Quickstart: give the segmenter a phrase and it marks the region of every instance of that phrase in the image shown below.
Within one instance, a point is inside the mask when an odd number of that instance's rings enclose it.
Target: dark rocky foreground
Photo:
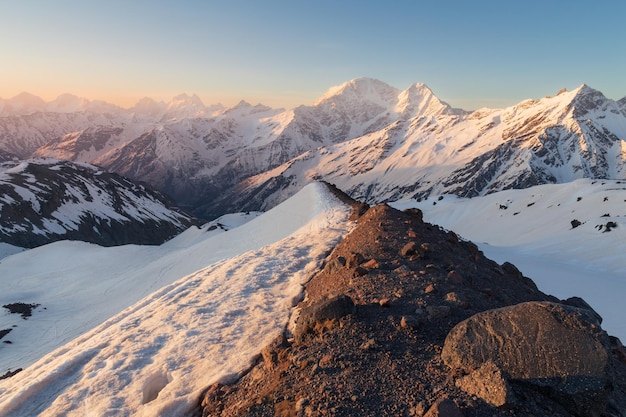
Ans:
[[[256,365],[233,385],[213,384],[201,398],[204,416],[626,416],[626,355],[618,339],[610,337],[600,327],[601,318],[581,299],[560,300],[545,294],[511,264],[499,265],[485,258],[474,244],[460,240],[455,234],[423,222],[419,210],[401,212],[384,205],[365,210],[361,204],[355,210],[358,226],[333,250],[322,270],[305,286],[306,299],[297,307],[298,318],[288,330],[263,350]]]

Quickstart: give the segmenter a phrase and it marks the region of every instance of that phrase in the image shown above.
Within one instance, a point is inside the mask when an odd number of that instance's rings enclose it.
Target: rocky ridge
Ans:
[[[288,328],[273,343],[263,349],[257,364],[233,384],[217,383],[208,388],[202,399],[202,416],[487,416],[626,416],[626,354],[619,340],[608,336],[600,327],[601,318],[582,299],[559,300],[543,293],[511,264],[499,265],[485,258],[473,243],[460,240],[455,234],[423,222],[419,210],[401,212],[385,205],[369,208],[359,204],[353,214],[358,226],[331,252],[322,270],[305,286],[305,298],[297,307]]]

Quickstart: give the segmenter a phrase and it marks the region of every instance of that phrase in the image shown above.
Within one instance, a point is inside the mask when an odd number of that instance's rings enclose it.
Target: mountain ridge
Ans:
[[[312,105],[286,110],[241,102],[232,108],[206,107],[197,96],[179,95],[169,105],[150,101],[123,115],[88,113],[49,114],[0,117],[0,148],[23,157],[53,157],[94,164],[152,185],[201,217],[210,219],[245,207],[256,210],[270,207],[265,201],[280,202],[312,180],[323,179],[337,184],[355,197],[373,203],[408,197],[423,198],[435,193],[449,193],[466,196],[479,195],[509,188],[520,188],[544,183],[568,181],[579,177],[623,179],[626,172],[626,113],[623,102],[616,102],[584,84],[571,91],[560,90],[555,96],[526,100],[504,109],[481,109],[471,112],[453,108],[438,98],[426,84],[416,83],[402,91],[381,81],[369,78],[357,78],[330,89]]]
[[[0,164],[0,240],[19,247],[32,248],[60,240],[79,240],[106,246],[129,244],[161,244],[194,224],[194,220],[178,210],[161,194],[118,175],[106,172],[93,166],[49,159],[45,160],[32,159],[25,161],[10,160]]]

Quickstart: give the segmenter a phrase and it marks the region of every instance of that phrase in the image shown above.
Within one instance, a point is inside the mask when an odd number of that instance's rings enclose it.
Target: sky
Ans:
[[[291,108],[311,104],[329,88],[358,77],[373,77],[402,90],[419,81],[428,85],[438,97],[452,105],[469,110],[481,107],[504,107],[526,99],[555,94],[561,88],[573,89],[585,82],[614,100],[626,96],[626,27],[623,23],[626,1],[540,1],[508,2],[487,0],[465,1],[365,1],[201,0],[0,0],[0,98],[9,98],[26,91],[50,101],[64,92],[130,107],[144,96],[166,101],[181,93],[198,94],[205,104],[234,105],[242,99],[275,107]]]

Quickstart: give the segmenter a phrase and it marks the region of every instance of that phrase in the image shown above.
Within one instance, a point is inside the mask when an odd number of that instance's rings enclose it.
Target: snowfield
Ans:
[[[302,285],[320,265],[327,253],[349,230],[349,208],[337,200],[322,184],[312,183],[283,204],[227,232],[192,229],[159,247],[128,246],[105,248],[78,242],[59,242],[7,257],[0,262],[1,304],[20,302],[41,304],[26,321],[14,314],[0,314],[0,329],[12,329],[3,339],[13,343],[0,345],[1,372],[19,367],[29,367],[11,378],[0,381],[0,416],[183,416],[194,411],[203,389],[215,381],[233,379],[251,365],[255,357],[286,325],[291,307],[301,297]],[[231,215],[224,223],[238,223]]]
[[[417,207],[423,210],[425,220],[448,229],[477,244],[487,257],[501,264],[506,261],[513,263],[526,276],[530,277],[542,291],[562,299],[577,296],[586,300],[604,319],[602,326],[608,333],[626,341],[626,307],[624,301],[626,288],[626,181],[581,179],[569,183],[538,186],[521,190],[510,190],[468,199],[447,195],[420,201],[403,201],[392,204],[398,208]],[[616,225],[608,231],[606,226],[610,221]],[[573,219],[582,224],[574,228],[572,224]]]

